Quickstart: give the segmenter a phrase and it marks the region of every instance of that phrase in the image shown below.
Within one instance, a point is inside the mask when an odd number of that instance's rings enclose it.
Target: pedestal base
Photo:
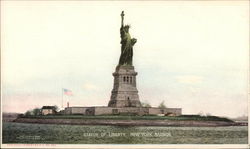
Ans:
[[[137,72],[134,71],[134,67],[132,66],[117,66],[116,69],[115,73],[113,73],[114,79],[114,86],[112,92],[111,98],[108,105],[110,107],[141,107],[141,104],[139,100],[138,91],[136,87],[136,78]]]

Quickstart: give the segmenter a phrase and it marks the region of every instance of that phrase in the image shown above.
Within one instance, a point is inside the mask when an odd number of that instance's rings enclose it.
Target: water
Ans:
[[[214,127],[159,127],[151,126],[153,127],[133,126],[101,126],[95,125],[96,126],[79,125],[67,125],[45,124],[37,124],[19,123],[3,122],[3,143],[38,143],[61,144],[247,144],[248,136],[248,130],[247,126]]]

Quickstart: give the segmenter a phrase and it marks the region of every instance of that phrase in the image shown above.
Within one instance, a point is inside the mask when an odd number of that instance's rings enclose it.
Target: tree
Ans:
[[[41,111],[41,109],[40,108],[36,108],[32,110],[33,115],[38,116],[36,115],[40,115]]]
[[[33,113],[29,110],[27,111],[26,111],[24,115],[27,116],[33,115],[31,114]]]
[[[165,101],[163,101],[159,104],[158,108],[167,108],[165,104]]]
[[[153,107],[147,102],[141,102],[142,107]]]
[[[32,116],[30,115],[36,116],[41,114],[41,109],[39,108],[34,108],[34,109],[26,111],[24,115],[27,116]]]

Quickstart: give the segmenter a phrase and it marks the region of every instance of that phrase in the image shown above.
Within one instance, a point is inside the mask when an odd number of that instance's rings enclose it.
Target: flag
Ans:
[[[73,94],[71,90],[65,89],[63,88],[64,95],[72,96]]]

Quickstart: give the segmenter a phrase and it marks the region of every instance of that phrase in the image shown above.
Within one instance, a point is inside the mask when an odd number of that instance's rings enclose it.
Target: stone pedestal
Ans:
[[[141,107],[141,104],[139,100],[138,91],[136,87],[136,79],[137,71],[136,73],[133,66],[127,66],[119,65],[116,67],[116,71],[113,73],[114,79],[114,84],[111,96],[111,98],[108,105],[110,107]]]

